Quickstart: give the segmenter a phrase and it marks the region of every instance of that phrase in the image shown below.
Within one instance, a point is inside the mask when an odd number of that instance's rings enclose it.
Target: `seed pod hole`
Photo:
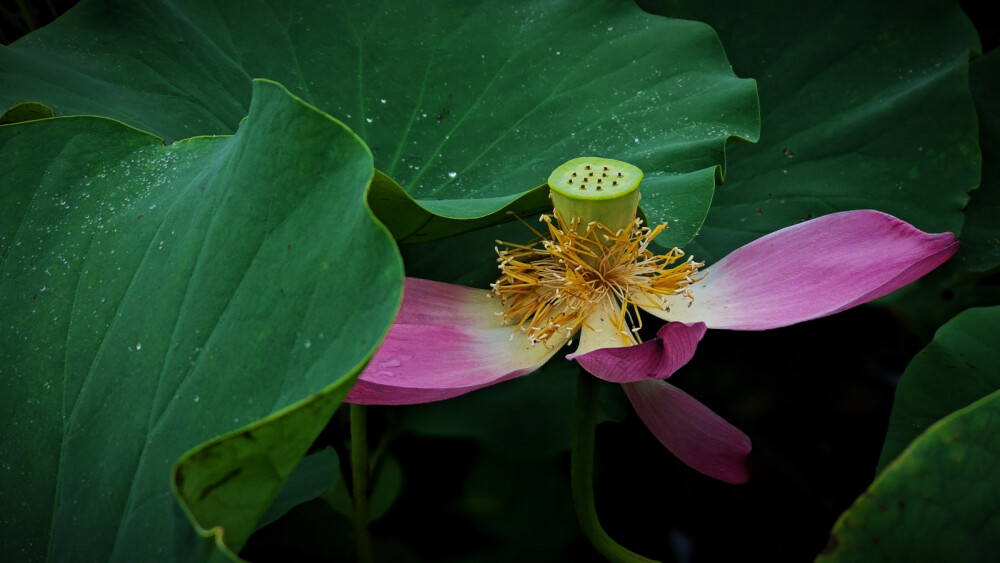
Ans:
[[[568,161],[554,170],[549,178],[549,185],[556,192],[568,190],[565,195],[578,199],[613,199],[632,192],[637,189],[642,177],[642,171],[630,164],[620,161],[597,157],[582,157]],[[606,184],[603,179],[609,179]],[[594,189],[587,189],[588,185]],[[589,181],[593,178],[594,182]]]

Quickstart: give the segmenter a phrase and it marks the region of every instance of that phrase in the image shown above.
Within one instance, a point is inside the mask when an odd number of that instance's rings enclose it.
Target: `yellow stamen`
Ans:
[[[580,230],[580,219],[575,219],[567,225],[557,213],[541,216],[548,228],[548,238],[541,237],[540,244],[520,245],[497,241],[508,248],[497,251],[501,276],[491,287],[506,307],[503,317],[505,323],[515,324],[515,330],[525,331],[532,342],[545,342],[559,331],[566,331],[569,336],[582,326],[587,326],[587,317],[603,302],[619,312],[615,324],[625,344],[631,344],[628,333],[634,333],[642,327],[639,307],[661,303],[660,296],[681,295],[693,300],[688,286],[699,280],[695,276],[703,263],[690,258],[678,265],[672,265],[685,255],[677,247],[662,255],[654,255],[647,247],[667,226],[662,224],[652,229],[641,226],[641,219],[636,219],[624,229],[615,232],[593,221]]]

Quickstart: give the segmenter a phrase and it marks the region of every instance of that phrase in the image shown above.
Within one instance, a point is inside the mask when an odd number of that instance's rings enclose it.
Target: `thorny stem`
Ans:
[[[581,370],[578,381],[571,455],[571,481],[574,506],[581,528],[595,549],[610,561],[618,563],[656,562],[635,553],[615,542],[602,528],[596,512],[593,487],[594,437],[596,428],[600,390],[600,383],[598,379]]]
[[[367,445],[367,434],[366,407],[362,405],[350,404],[351,455],[353,514],[353,525],[358,562],[363,563],[370,563],[374,562],[371,540],[368,527],[369,521],[368,487],[369,467],[369,459]]]

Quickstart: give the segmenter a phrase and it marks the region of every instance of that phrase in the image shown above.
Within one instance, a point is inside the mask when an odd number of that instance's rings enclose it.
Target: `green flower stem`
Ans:
[[[596,428],[600,390],[600,383],[598,379],[581,370],[578,382],[571,456],[571,478],[574,507],[581,527],[595,549],[611,562],[656,562],[630,551],[617,543],[602,529],[596,512],[593,489],[594,436]]]
[[[359,563],[371,563],[373,559],[372,545],[368,527],[369,521],[368,487],[369,467],[369,459],[367,445],[367,434],[366,407],[362,405],[350,404],[350,411],[352,484],[353,514],[353,525],[357,555]]]

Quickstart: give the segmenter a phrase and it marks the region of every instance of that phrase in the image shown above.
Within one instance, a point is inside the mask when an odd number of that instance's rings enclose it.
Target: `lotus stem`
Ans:
[[[367,432],[366,407],[362,405],[350,404],[351,455],[352,481],[353,526],[357,556],[360,563],[372,563],[374,559],[369,528],[369,501],[368,494],[369,460],[367,444]]]
[[[600,523],[596,511],[593,487],[593,472],[595,445],[595,434],[600,393],[600,380],[581,370],[578,381],[571,455],[571,478],[573,503],[581,528],[595,549],[610,561],[617,563],[656,562],[631,551],[617,543],[605,532]]]

